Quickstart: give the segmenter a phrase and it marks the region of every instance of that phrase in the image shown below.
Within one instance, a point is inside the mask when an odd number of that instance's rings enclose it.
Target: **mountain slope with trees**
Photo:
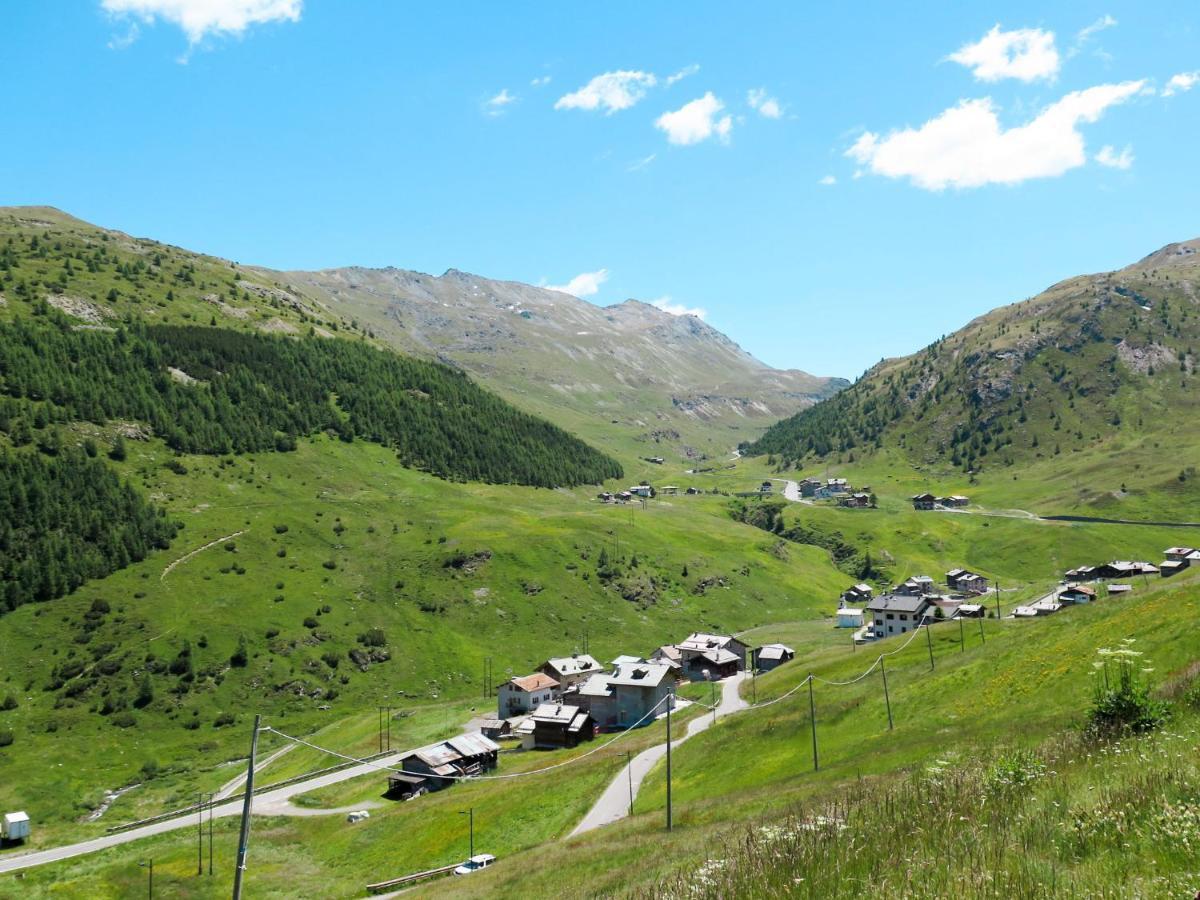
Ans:
[[[853,463],[889,450],[917,466],[975,474],[1049,462],[1071,453],[1099,454],[1135,444],[1147,448],[1187,446],[1184,434],[1200,409],[1196,378],[1196,349],[1200,341],[1200,239],[1169,246],[1120,271],[1069,279],[1026,301],[995,310],[911,356],[880,362],[844,392],[777,424],[744,449],[751,454],[772,454],[787,467],[820,460]],[[1180,482],[1191,479],[1186,456],[1179,456]]]

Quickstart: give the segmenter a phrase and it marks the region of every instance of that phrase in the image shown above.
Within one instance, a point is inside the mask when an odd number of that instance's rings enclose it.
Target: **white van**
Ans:
[[[496,857],[491,854],[479,854],[470,858],[465,862],[454,870],[454,875],[466,875],[489,866],[495,861]]]

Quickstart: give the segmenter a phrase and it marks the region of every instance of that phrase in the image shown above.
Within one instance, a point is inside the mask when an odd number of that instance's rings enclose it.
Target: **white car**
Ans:
[[[466,875],[489,866],[495,861],[496,857],[491,854],[479,854],[470,858],[465,862],[454,870],[454,875]]]

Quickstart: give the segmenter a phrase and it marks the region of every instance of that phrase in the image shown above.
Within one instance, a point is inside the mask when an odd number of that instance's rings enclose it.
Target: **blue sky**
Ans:
[[[1024,298],[1069,275],[1120,267],[1168,242],[1200,236],[1200,9],[1193,3],[947,4],[921,11],[890,4],[705,3],[429,4],[335,0],[64,0],[50,4],[9,2],[0,32],[0,79],[8,88],[0,121],[0,204],[51,204],[99,224],[247,262],[282,268],[391,265],[436,273],[452,267],[500,278],[567,286],[603,305],[632,297],[704,312],[708,321],[772,364],[853,377],[879,358],[912,351],[995,306]]]

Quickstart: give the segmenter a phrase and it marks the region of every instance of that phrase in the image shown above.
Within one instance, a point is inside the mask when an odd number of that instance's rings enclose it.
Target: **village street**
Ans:
[[[578,826],[570,833],[572,837],[620,820],[629,814],[630,781],[632,776],[632,790],[635,800],[645,776],[666,755],[666,742],[648,749],[637,755],[630,764],[622,768]],[[716,709],[717,719],[744,709],[750,705],[740,696],[739,688],[746,675],[745,671],[723,680],[721,698]],[[691,721],[685,734],[671,742],[671,747],[676,747],[692,736],[701,733],[713,724],[714,716],[710,713]]]

